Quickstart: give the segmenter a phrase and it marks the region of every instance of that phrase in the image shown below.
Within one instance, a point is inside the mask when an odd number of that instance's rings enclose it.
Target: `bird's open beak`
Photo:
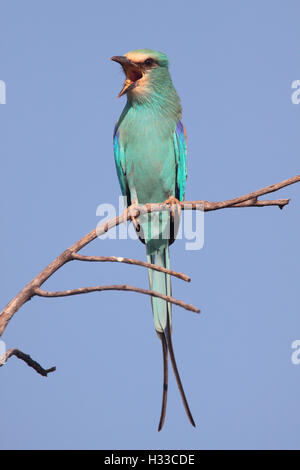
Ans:
[[[122,89],[119,94],[118,97],[120,97],[134,87],[137,81],[141,78],[142,78],[143,74],[139,66],[133,62],[132,62],[125,56],[113,56],[110,60],[117,62],[122,65],[124,72],[126,76],[126,79]]]

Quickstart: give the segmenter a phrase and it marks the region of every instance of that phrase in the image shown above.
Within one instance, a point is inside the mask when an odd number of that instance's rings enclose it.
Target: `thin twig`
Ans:
[[[31,367],[38,373],[43,376],[47,377],[48,373],[54,372],[56,369],[56,367],[52,367],[48,369],[45,369],[38,363],[31,358],[30,355],[24,353],[18,349],[14,348],[10,349],[8,349],[4,355],[0,357],[0,367],[2,367],[7,361],[10,357],[15,356],[20,359],[24,361],[27,365]]]
[[[186,303],[182,301],[155,291],[145,289],[127,285],[105,285],[107,286],[102,286],[84,287],[62,291],[46,291],[39,288],[35,289],[35,294],[42,297],[46,297],[50,298],[70,296],[89,293],[95,292],[116,290],[121,291],[129,291],[144,294],[151,296],[160,298],[171,303],[179,306],[187,310],[192,311],[196,313],[200,313],[200,310],[192,305]]]
[[[273,206],[277,206],[281,209],[283,209],[283,207],[289,203],[290,199],[280,199],[276,200],[255,200],[257,201],[251,200],[229,206],[232,208],[249,207],[260,207]]]
[[[73,255],[73,259],[76,260],[90,262],[116,262],[140,266],[148,268],[168,274],[178,278],[187,282],[191,281],[190,277],[182,273],[177,272],[154,264],[145,262],[138,260],[121,257],[117,257],[113,256],[109,257],[105,256],[87,256],[74,253]]]
[[[300,174],[294,177],[284,180],[278,183],[267,186],[259,190],[253,192],[233,199],[220,202],[197,201],[193,201],[188,204],[199,204],[204,203],[204,210],[206,211],[217,210],[229,207],[235,206],[238,204],[244,203],[246,201],[253,200],[261,196],[277,191],[282,188],[296,183],[300,181]],[[272,201],[271,205],[275,205],[282,206],[282,202],[285,201],[285,205],[289,203],[289,200],[280,200],[276,201]],[[255,203],[253,203],[253,206],[258,206],[258,203],[263,201],[258,201]],[[244,205],[239,207],[245,207]],[[262,202],[267,202],[266,200]]]

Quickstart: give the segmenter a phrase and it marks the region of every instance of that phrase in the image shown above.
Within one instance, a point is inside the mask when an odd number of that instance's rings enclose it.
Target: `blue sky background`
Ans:
[[[1,305],[5,304],[60,252],[93,228],[97,224],[96,207],[102,202],[117,203],[120,192],[113,160],[111,131],[126,101],[116,98],[123,80],[121,69],[108,58],[136,48],[150,47],[168,53],[173,80],[182,100],[189,147],[186,199],[224,200],[299,174],[299,139],[300,105],[291,104],[291,83],[300,78],[299,54],[300,32],[299,26],[300,8],[299,1],[157,1],[137,3],[63,0],[39,1],[0,1],[0,77],[7,85],[7,105],[0,105],[1,199]],[[131,293],[109,292],[62,299],[33,299],[17,313],[2,336],[8,347],[18,347],[48,367],[57,365],[57,372],[44,379],[14,357],[0,370],[1,404],[0,449],[133,449],[300,448],[299,427],[300,366],[291,364],[292,341],[300,338],[299,284],[300,268],[300,185],[294,185],[275,195],[293,199],[282,212],[276,208],[223,210],[205,215],[205,246],[200,252],[184,251],[184,241],[178,241],[171,249],[171,266],[192,276],[192,284],[173,280],[173,295],[201,307],[201,316],[174,307],[174,345],[180,371],[197,426],[194,430],[186,418],[172,373],[166,423],[162,433],[157,432],[161,401],[162,376],[161,347],[154,330],[149,298]],[[55,289],[122,282],[147,288],[147,273],[142,268],[112,264],[85,264],[74,262],[61,269],[44,287]],[[97,255],[116,255],[145,259],[144,246],[132,240],[97,240],[82,252]]]

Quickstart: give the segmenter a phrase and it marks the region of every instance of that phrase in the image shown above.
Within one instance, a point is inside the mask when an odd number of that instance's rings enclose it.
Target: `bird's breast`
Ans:
[[[175,126],[173,122],[151,115],[140,115],[132,119],[123,121],[119,128],[120,141],[124,149],[125,157],[125,169],[128,179],[129,185],[133,186],[140,203],[155,202],[161,202],[168,198],[170,194],[174,194],[175,188],[175,157],[173,139],[173,134]]]

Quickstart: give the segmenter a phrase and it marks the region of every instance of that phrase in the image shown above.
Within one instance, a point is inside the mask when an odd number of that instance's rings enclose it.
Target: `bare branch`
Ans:
[[[73,289],[62,291],[46,291],[39,288],[35,289],[35,294],[42,297],[47,297],[49,298],[70,296],[95,292],[116,290],[123,291],[129,291],[148,295],[160,298],[171,303],[179,306],[187,310],[192,311],[196,313],[200,313],[199,309],[190,304],[185,303],[170,296],[165,295],[158,292],[126,285],[108,285],[104,286],[85,287]]]
[[[38,363],[31,358],[30,355],[24,353],[18,349],[14,348],[7,350],[7,352],[2,356],[0,356],[0,367],[2,367],[7,361],[10,357],[15,356],[20,359],[24,361],[28,366],[33,368],[36,372],[43,376],[47,377],[48,373],[54,372],[56,369],[56,367],[52,367],[49,369],[45,369]]]
[[[81,261],[94,262],[118,262],[127,264],[136,265],[148,268],[168,274],[178,278],[187,282],[191,281],[190,277],[182,273],[167,269],[163,267],[150,263],[145,262],[138,260],[121,257],[117,257],[113,256],[109,257],[103,256],[87,256],[74,253],[73,255],[73,259]]]
[[[285,205],[289,204],[290,199],[267,200],[260,200],[250,199],[250,200],[230,206],[230,208],[249,207],[259,207],[274,206],[278,206],[282,210]]]
[[[193,201],[185,204],[190,204],[195,205],[204,204],[204,211],[209,211],[222,209],[224,208],[236,206],[246,201],[253,200],[253,204],[250,206],[259,206],[258,203],[264,202],[264,205],[268,205],[270,204],[266,204],[267,201],[259,201],[255,202],[254,200],[263,195],[271,193],[277,191],[282,188],[296,183],[300,181],[300,174],[294,177],[287,179],[275,184],[267,186],[261,189],[256,191],[233,199],[220,202],[197,201]],[[276,205],[281,206],[289,203],[289,198],[288,200],[284,200],[270,201],[273,203],[271,205]],[[242,205],[239,207],[247,207]],[[249,205],[246,206],[249,207]]]
[[[73,260],[75,254],[95,239],[118,225],[124,221],[143,213],[166,210],[170,210],[170,205],[163,203],[147,204],[134,209],[131,211],[126,211],[117,217],[99,225],[98,227],[90,232],[68,248],[55,259],[30,282],[5,306],[0,315],[0,336],[1,336],[10,320],[23,304],[30,300],[35,295],[37,295],[37,291],[44,283],[44,282],[66,263]],[[183,210],[197,210],[212,211],[227,208],[231,208],[277,206],[281,208],[289,203],[289,199],[282,199],[269,201],[265,200],[258,200],[259,197],[276,191],[282,188],[300,181],[300,174],[294,177],[283,181],[263,188],[257,191],[229,200],[218,202],[211,202],[202,200],[196,201],[182,202],[180,205]],[[142,292],[142,288],[134,292]],[[151,295],[149,292],[143,292]]]

